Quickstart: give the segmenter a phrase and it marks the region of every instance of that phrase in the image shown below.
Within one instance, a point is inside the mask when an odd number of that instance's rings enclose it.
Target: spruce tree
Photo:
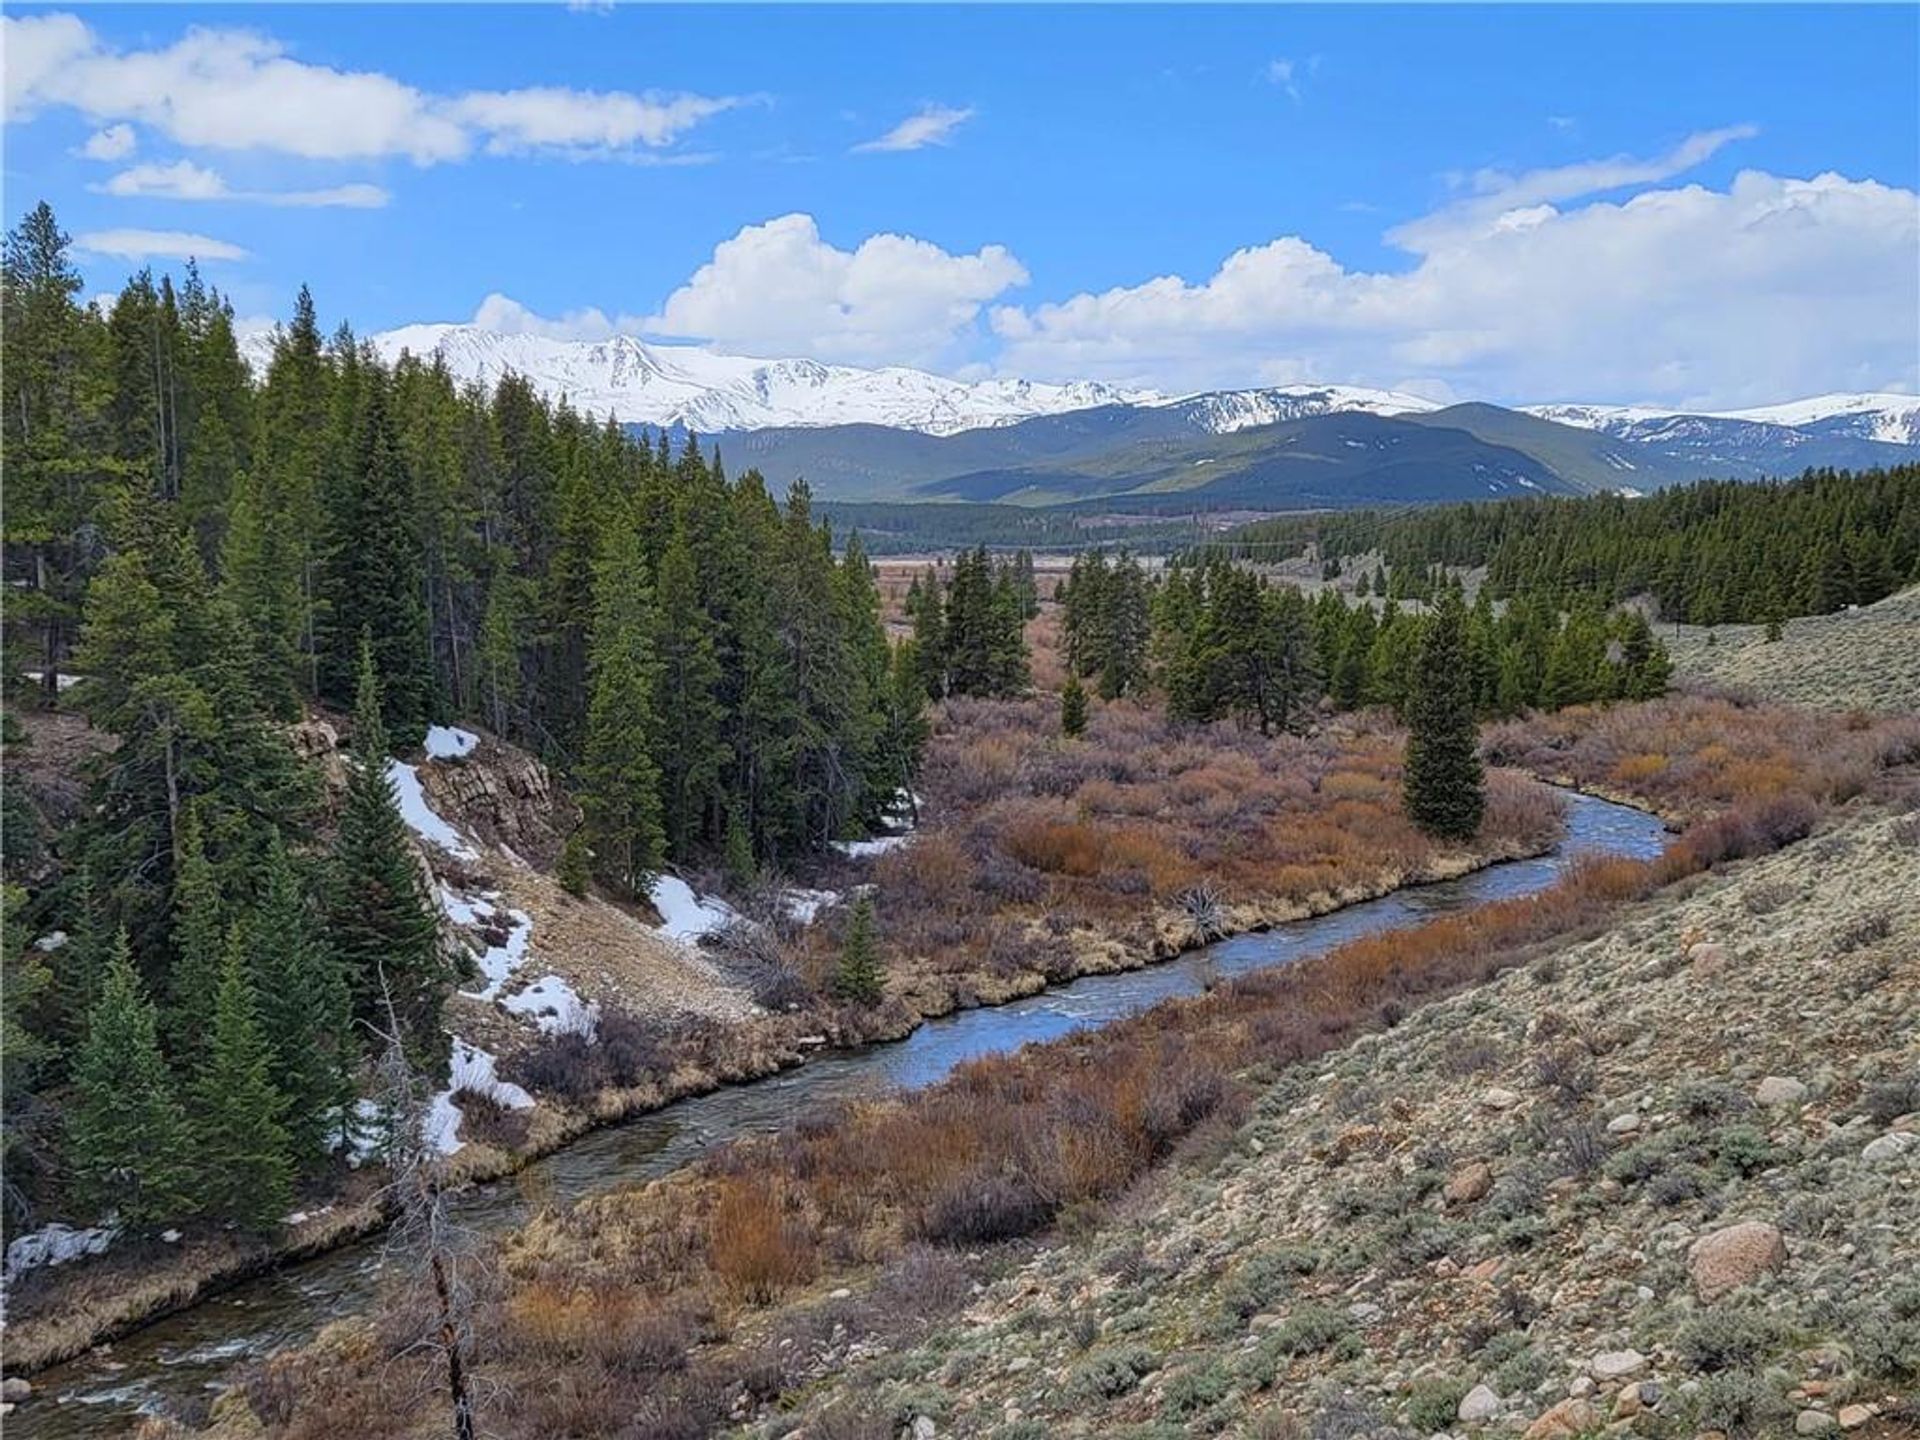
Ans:
[[[247,946],[242,927],[235,926],[227,948],[204,1058],[190,1084],[195,1195],[206,1212],[261,1231],[277,1225],[290,1204],[294,1164],[290,1139],[283,1122],[288,1098],[272,1083],[272,1052],[258,1022],[254,992],[246,961]]]
[[[1465,608],[1456,592],[1448,591],[1423,627],[1407,708],[1408,737],[1403,771],[1406,812],[1422,830],[1443,839],[1466,840],[1478,833],[1485,805],[1483,769],[1479,757],[1471,674],[1468,662]]]
[[[116,941],[100,996],[87,1017],[86,1034],[71,1063],[73,1096],[67,1108],[65,1153],[75,1202],[97,1216],[116,1212],[123,1222],[142,1227],[181,1215],[189,1188],[183,1162],[190,1151],[186,1123],[176,1095],[174,1079],[159,1049],[156,1014],[135,970],[124,931]]]
[[[1088,717],[1088,706],[1086,692],[1078,677],[1070,672],[1061,693],[1060,712],[1060,724],[1062,735],[1071,738],[1080,736],[1086,728]]]
[[[590,855],[583,830],[577,828],[568,835],[563,845],[556,868],[556,878],[565,892],[577,898],[586,896],[590,881]]]
[[[884,995],[885,971],[879,954],[875,931],[874,904],[870,893],[864,893],[855,901],[833,979],[834,995],[844,1002],[868,1007],[878,1004]]]
[[[260,1026],[270,1051],[269,1079],[287,1102],[284,1120],[292,1156],[304,1167],[324,1158],[339,1117],[351,1109],[356,1097],[354,1079],[360,1049],[353,1025],[352,998],[338,957],[319,934],[294,863],[277,835],[270,852],[260,905],[240,930],[252,963],[252,982],[258,1001]]]
[[[347,786],[329,867],[326,932],[354,1000],[356,1015],[384,1025],[383,983],[418,1060],[429,1069],[444,1065],[444,1045],[439,1026],[439,1009],[453,976],[439,940],[438,925],[392,786],[378,682],[370,652],[363,650]]]
[[[580,799],[595,860],[606,879],[624,894],[644,894],[661,862],[664,844],[660,797],[661,777],[653,754],[660,734],[655,699],[658,670],[655,648],[655,615],[639,530],[630,523],[615,527],[596,576],[596,604],[589,662],[590,691],[584,752],[579,773]]]
[[[174,958],[168,978],[167,1007],[163,1019],[168,1050],[178,1064],[191,1065],[203,1052],[223,964],[226,914],[221,881],[207,857],[197,813],[189,809],[180,846],[173,897],[172,935]]]

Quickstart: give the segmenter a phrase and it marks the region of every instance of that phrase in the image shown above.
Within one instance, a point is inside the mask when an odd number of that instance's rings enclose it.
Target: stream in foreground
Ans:
[[[1413,926],[1440,914],[1544,889],[1583,851],[1642,858],[1658,854],[1667,838],[1658,818],[1576,793],[1568,796],[1568,837],[1549,855],[1497,865],[1462,878],[1411,888],[1326,915],[1219,942],[1141,971],[1092,976],[1003,1006],[970,1010],[927,1022],[904,1041],[830,1054],[767,1078],[680,1101],[649,1115],[590,1133],[514,1177],[461,1194],[453,1203],[458,1220],[477,1234],[500,1231],[525,1219],[532,1203],[564,1204],[586,1195],[658,1177],[693,1161],[710,1146],[735,1136],[779,1131],[819,1103],[929,1085],[969,1059],[1109,1023],[1171,997],[1198,994],[1211,977],[1228,977],[1321,953],[1362,935]],[[107,1354],[94,1353],[36,1376],[36,1395],[9,1417],[9,1432],[26,1438],[120,1434],[139,1410],[165,1410],[226,1384],[246,1362],[308,1340],[325,1323],[368,1310],[377,1303],[382,1251],[378,1235],[244,1283],[117,1341]]]

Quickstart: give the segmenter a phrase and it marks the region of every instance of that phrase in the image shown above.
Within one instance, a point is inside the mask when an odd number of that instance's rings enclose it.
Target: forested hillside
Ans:
[[[910,646],[889,646],[870,569],[856,540],[837,551],[800,483],[779,504],[752,472],[730,481],[717,455],[647,445],[506,378],[489,394],[408,357],[386,366],[344,326],[327,339],[305,291],[258,380],[238,358],[229,303],[189,266],[180,284],[141,271],[104,311],[85,305],[55,216],[42,204],[8,238],[5,257],[6,663],[10,702],[83,711],[99,735],[74,824],[53,826],[15,783],[24,729],[8,724],[7,1192],[14,1219],[58,1195],[85,1213],[276,1222],[294,1181],[350,1142],[360,1053],[397,1021],[416,1065],[446,1065],[437,1006],[455,977],[388,780],[389,754],[418,747],[430,723],[468,717],[546,757],[579,801],[586,823],[570,849],[616,897],[639,896],[663,862],[785,863],[866,831],[909,780],[921,740],[925,685]],[[328,794],[295,750],[293,726],[316,711],[354,714],[344,793]]]
[[[1710,625],[1825,613],[1877,600],[1920,577],[1920,466],[1863,472],[1818,471],[1778,483],[1704,482],[1643,497],[1557,498],[1276,519],[1241,527],[1221,542],[1226,552],[1264,559],[1300,554],[1313,544],[1328,563],[1378,550],[1394,572],[1435,566],[1486,567],[1486,582],[1497,598],[1540,593],[1563,603],[1575,595],[1589,595],[1608,605],[1645,593],[1659,601],[1661,618]]]

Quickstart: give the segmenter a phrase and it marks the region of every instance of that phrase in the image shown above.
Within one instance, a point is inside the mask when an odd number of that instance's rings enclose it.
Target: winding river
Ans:
[[[499,1231],[526,1218],[530,1195],[552,1204],[656,1177],[687,1164],[715,1143],[737,1135],[778,1131],[818,1102],[932,1084],[965,1060],[1107,1023],[1169,998],[1198,993],[1211,976],[1230,976],[1298,960],[1366,934],[1416,925],[1435,915],[1544,889],[1583,851],[1645,858],[1659,853],[1666,836],[1660,820],[1635,810],[1585,795],[1569,795],[1567,837],[1552,853],[1533,859],[1503,863],[1459,879],[1415,887],[1326,915],[1223,941],[1140,971],[1094,976],[1000,1007],[967,1010],[928,1022],[901,1042],[824,1055],[795,1070],[674,1103],[658,1112],[591,1133],[529,1167],[521,1176],[464,1193],[457,1202],[458,1218],[475,1232]],[[376,1305],[382,1249],[378,1236],[251,1280],[36,1378],[36,1395],[9,1417],[8,1433],[26,1438],[122,1434],[136,1412],[166,1409],[228,1383],[237,1369],[254,1358],[304,1342],[326,1323]]]

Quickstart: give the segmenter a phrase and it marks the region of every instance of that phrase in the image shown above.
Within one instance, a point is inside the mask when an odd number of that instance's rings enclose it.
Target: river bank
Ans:
[[[680,1067],[641,1086],[604,1091],[586,1108],[563,1107],[544,1098],[523,1147],[470,1144],[457,1154],[457,1184],[462,1188],[498,1183],[604,1127],[629,1123],[686,1100],[753,1083],[823,1057],[903,1041],[929,1022],[962,1012],[1010,1005],[1092,976],[1120,975],[1173,960],[1207,945],[1329,915],[1412,888],[1462,879],[1498,865],[1549,854],[1564,838],[1508,838],[1490,846],[1440,854],[1428,866],[1382,872],[1368,881],[1300,898],[1255,900],[1222,906],[1209,934],[1175,912],[1160,910],[1140,917],[1154,937],[1147,945],[1086,929],[1073,934],[1067,973],[1028,971],[960,986],[931,984],[912,974],[894,988],[879,1012],[798,1023],[787,1017],[759,1017],[740,1023],[729,1044],[712,1052],[711,1068]],[[384,1199],[361,1184],[333,1198],[313,1201],[305,1219],[273,1239],[252,1241],[231,1233],[198,1234],[171,1245],[152,1241],[42,1273],[9,1302],[4,1373],[28,1378],[275,1269],[301,1262],[380,1233],[391,1219]]]
[[[965,1060],[1108,1022],[1174,996],[1199,994],[1220,978],[1294,960],[1368,933],[1407,926],[1454,910],[1543,888],[1563,871],[1572,853],[1588,847],[1645,855],[1659,851],[1665,833],[1646,816],[1596,801],[1573,801],[1568,836],[1558,854],[1494,865],[1461,878],[1413,888],[1264,933],[1252,933],[1127,972],[1096,976],[996,1007],[978,1007],[922,1023],[901,1043],[833,1051],[755,1084],[724,1087],[588,1135],[530,1166],[522,1184],[479,1186],[457,1201],[457,1218],[474,1229],[489,1231],[522,1221],[531,1211],[685,1166],[723,1136],[772,1133],[789,1126],[801,1109],[928,1084]],[[100,1433],[106,1414],[123,1414],[162,1395],[189,1396],[242,1360],[299,1343],[326,1321],[359,1310],[376,1294],[377,1246],[345,1247],[306,1264],[257,1276],[42,1377],[42,1389],[77,1397],[56,1408],[39,1399],[19,1415],[29,1434],[76,1435]]]

